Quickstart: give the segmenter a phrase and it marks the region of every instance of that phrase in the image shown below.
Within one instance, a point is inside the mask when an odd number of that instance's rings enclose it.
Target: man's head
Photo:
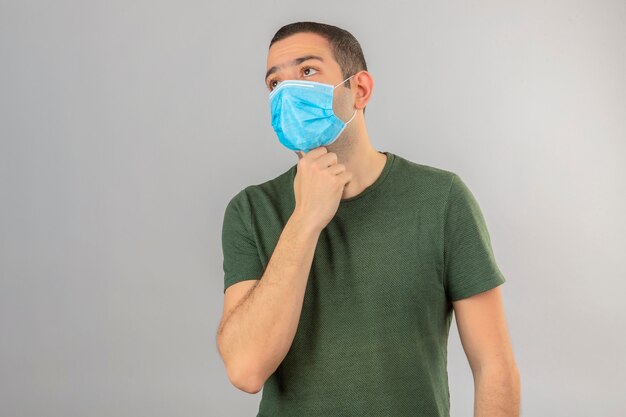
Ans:
[[[366,104],[370,97],[373,81],[367,70],[365,59],[359,43],[348,31],[335,26],[314,22],[296,22],[281,27],[272,38],[269,47],[265,84],[269,91],[276,87],[280,81],[290,79],[303,79],[335,85],[353,75],[355,76],[343,84],[349,91],[345,91],[340,84],[335,91],[334,102],[337,103],[333,107],[337,116],[344,120],[350,117],[355,109],[362,109],[364,114]]]

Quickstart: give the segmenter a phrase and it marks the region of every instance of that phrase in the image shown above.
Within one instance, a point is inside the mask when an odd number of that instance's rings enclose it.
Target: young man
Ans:
[[[270,95],[272,125],[281,144],[299,154],[298,163],[274,179],[242,189],[227,204],[223,224],[224,310],[217,336],[217,346],[232,384],[249,394],[263,390],[258,416],[327,416],[449,416],[449,394],[447,374],[447,341],[453,311],[475,382],[475,416],[519,416],[519,375],[510,343],[499,286],[506,281],[494,259],[488,231],[477,201],[459,176],[452,172],[412,162],[393,153],[374,150],[369,139],[363,114],[374,87],[359,44],[350,33],[334,26],[311,22],[299,22],[281,27],[270,43],[265,81]]]

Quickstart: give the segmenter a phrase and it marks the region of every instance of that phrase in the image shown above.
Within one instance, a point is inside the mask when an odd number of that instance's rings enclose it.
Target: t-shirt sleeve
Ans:
[[[250,206],[245,189],[234,196],[227,204],[224,215],[222,229],[222,241],[224,284],[224,294],[229,286],[244,280],[260,279],[264,271],[264,267],[259,256],[255,239],[251,231],[250,214]]]
[[[467,186],[458,175],[453,173],[446,209],[444,232],[444,285],[447,297],[451,301],[456,301],[486,291],[502,284],[506,281],[496,262],[485,220],[477,201]]]

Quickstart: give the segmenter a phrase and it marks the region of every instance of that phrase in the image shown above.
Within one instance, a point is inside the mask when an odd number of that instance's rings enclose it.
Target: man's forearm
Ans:
[[[475,392],[474,413],[474,417],[519,417],[520,413],[520,379],[519,372],[516,367],[497,366],[483,368],[474,375]]]
[[[218,345],[231,379],[239,381],[241,386],[251,387],[246,391],[256,391],[275,370],[285,357],[293,341],[299,321],[306,287],[314,253],[320,231],[309,226],[304,218],[294,212],[286,224],[281,234],[261,279],[244,300],[230,312],[218,332]]]

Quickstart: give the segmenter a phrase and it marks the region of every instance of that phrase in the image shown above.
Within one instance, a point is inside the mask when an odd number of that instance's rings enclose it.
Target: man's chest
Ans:
[[[442,216],[437,209],[416,201],[391,199],[378,202],[374,205],[340,206],[335,216],[321,232],[317,241],[309,276],[303,308],[315,309],[326,304],[351,306],[350,311],[363,308],[362,314],[377,314],[381,310],[388,310],[390,305],[399,311],[443,297],[442,276],[443,271]],[[259,246],[261,260],[266,265],[272,254],[288,216],[284,214],[268,212],[253,221]]]

